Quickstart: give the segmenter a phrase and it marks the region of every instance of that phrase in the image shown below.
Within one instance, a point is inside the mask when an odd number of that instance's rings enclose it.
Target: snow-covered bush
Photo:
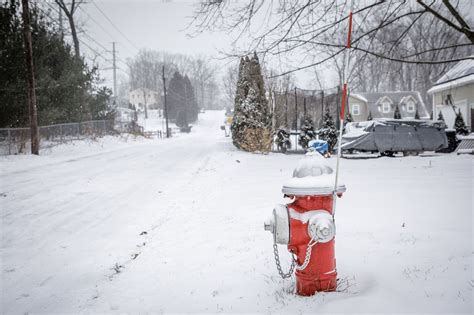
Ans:
[[[338,133],[335,124],[331,115],[330,116],[329,108],[326,108],[323,118],[323,123],[322,127],[318,132],[319,138],[328,142],[329,146],[329,151],[332,152],[337,142]]]
[[[308,142],[316,138],[316,135],[312,120],[310,116],[306,115],[301,126],[300,134],[298,139],[298,143],[305,149],[309,148],[308,147]]]
[[[238,148],[246,151],[255,152],[270,152],[272,139],[271,132],[271,114],[265,94],[264,82],[262,77],[260,64],[257,56],[255,53],[252,58],[245,57],[241,59],[239,67],[239,76],[237,86],[233,121],[231,126],[233,143]]]

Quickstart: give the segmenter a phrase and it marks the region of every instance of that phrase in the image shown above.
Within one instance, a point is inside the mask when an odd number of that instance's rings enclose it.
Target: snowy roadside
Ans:
[[[345,159],[341,162],[342,175],[348,190],[338,202],[337,215],[336,255],[340,284],[339,291],[304,298],[293,295],[293,279],[281,280],[276,270],[272,250],[272,236],[262,228],[275,203],[282,203],[281,186],[290,176],[300,156],[279,154],[257,155],[237,151],[219,128],[223,116],[222,112],[207,112],[191,134],[170,140],[144,140],[110,143],[95,147],[84,159],[71,160],[71,156],[85,154],[70,147],[39,158],[50,161],[36,165],[36,158],[14,157],[1,160],[1,231],[2,313],[42,312],[48,313],[67,312],[105,313],[114,312],[201,312],[352,313],[472,313],[473,268],[472,259],[472,203],[474,159],[470,156],[444,155],[427,155],[420,157]],[[288,268],[289,257],[281,245],[282,266]],[[3,173],[8,163],[19,172]]]

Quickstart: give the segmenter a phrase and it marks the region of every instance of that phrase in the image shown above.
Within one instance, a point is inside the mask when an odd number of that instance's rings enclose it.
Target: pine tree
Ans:
[[[330,114],[329,109],[327,106],[323,117],[323,124],[321,129],[320,130],[319,135],[321,139],[327,141],[329,146],[329,151],[332,152],[332,151],[335,146],[337,142],[338,134],[335,124],[331,115]]]
[[[455,129],[457,134],[465,135],[469,134],[469,131],[465,124],[463,117],[461,113],[460,109],[459,109],[455,119],[454,126]]]
[[[184,101],[185,97],[184,86],[184,79],[182,75],[177,71],[176,71],[170,81],[167,91],[167,103],[168,115],[169,119],[176,120],[179,113],[184,106],[185,102]]]
[[[184,91],[185,103],[186,112],[187,116],[187,121],[191,122],[195,122],[198,118],[199,109],[198,107],[197,100],[195,94],[194,87],[193,87],[191,82],[187,75],[183,78]]]
[[[438,120],[443,121],[445,121],[444,117],[441,111],[439,111],[438,118]]]
[[[414,119],[418,119],[416,120],[420,119],[419,113],[417,108],[415,114]]]
[[[187,111],[183,108],[178,112],[176,120],[176,125],[181,128],[188,128],[189,125],[188,124]]]
[[[271,145],[271,116],[265,94],[264,82],[258,57],[255,53],[251,59],[247,57],[241,59],[239,67],[239,76],[237,84],[233,121],[231,126],[233,142],[236,147],[246,151],[257,152],[269,152]]]
[[[114,115],[114,110],[109,106],[110,90],[99,86],[100,80],[97,68],[86,64],[83,58],[76,58],[69,44],[65,42],[59,31],[53,27],[40,12],[38,6],[32,5],[30,9],[31,29],[36,81],[36,91],[38,110],[38,124],[45,125],[90,120],[111,119]],[[19,1],[0,1],[0,127],[23,127],[29,124],[28,108],[25,104],[27,100],[23,34]]]
[[[400,112],[399,107],[397,104],[395,110],[394,115],[394,119],[400,119],[402,118]]]
[[[370,110],[367,118],[367,121],[369,121],[373,120],[372,114]]]
[[[307,114],[304,118],[302,123],[299,137],[298,142],[304,149],[308,149],[308,142],[316,138],[316,135],[314,127],[313,121],[310,115]]]

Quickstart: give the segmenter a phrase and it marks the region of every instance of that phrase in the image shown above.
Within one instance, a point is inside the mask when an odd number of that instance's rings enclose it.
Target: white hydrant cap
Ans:
[[[327,163],[326,159],[317,152],[310,152],[304,156],[304,158],[299,161],[293,173],[293,178],[283,185],[282,192],[287,195],[301,196],[318,195],[329,195],[334,192],[335,174],[331,166]],[[345,186],[339,179],[336,193],[341,193],[347,191]]]

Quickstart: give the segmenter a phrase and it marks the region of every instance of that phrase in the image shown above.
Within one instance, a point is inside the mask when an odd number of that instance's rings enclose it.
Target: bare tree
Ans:
[[[145,88],[155,91],[161,96],[163,91],[162,70],[165,65],[165,78],[171,78],[176,71],[189,77],[194,88],[197,98],[198,106],[202,108],[207,107],[206,104],[212,105],[218,89],[215,83],[216,75],[216,69],[209,58],[202,56],[192,56],[142,49],[135,57],[127,60],[130,78],[130,89]]]
[[[237,42],[244,33],[251,37],[251,43],[237,54],[246,54],[253,51],[273,56],[301,54],[309,54],[316,57],[309,64],[295,66],[282,74],[312,67],[326,62],[342,54],[345,50],[343,40],[346,24],[349,1],[344,0],[269,1],[257,0],[236,3],[225,1],[202,1],[197,8],[193,24],[201,31],[217,28],[221,30],[240,30]],[[430,53],[438,51],[454,51],[459,48],[474,45],[474,33],[468,7],[470,3],[464,2],[420,0],[412,1],[379,0],[377,1],[354,1],[354,17],[355,25],[352,43],[352,48],[357,52],[394,62],[413,64],[441,64],[463,60],[472,57],[453,54],[451,58],[445,59],[440,55],[434,59]],[[415,31],[423,16],[429,16],[443,24],[444,28],[457,34],[455,43],[440,42],[433,46],[419,49],[405,45],[402,54],[399,49],[408,37]],[[378,33],[385,28],[397,28],[400,32],[383,42]]]
[[[234,105],[237,85],[238,75],[238,65],[236,64],[231,66],[230,66],[226,69],[222,79],[224,91],[224,95],[228,104],[232,106]]]
[[[212,91],[207,91],[215,77],[216,67],[212,65],[210,58],[205,56],[200,55],[192,58],[190,63],[191,69],[190,74],[192,82],[196,92],[197,101],[200,108],[209,108],[208,104],[207,95],[213,94]]]
[[[80,51],[79,40],[77,35],[76,26],[74,18],[74,14],[81,4],[85,2],[84,0],[70,0],[69,4],[64,0],[55,0],[56,3],[64,13],[68,20],[70,27],[71,31],[71,35],[73,40],[75,55],[76,58],[80,58]]]

